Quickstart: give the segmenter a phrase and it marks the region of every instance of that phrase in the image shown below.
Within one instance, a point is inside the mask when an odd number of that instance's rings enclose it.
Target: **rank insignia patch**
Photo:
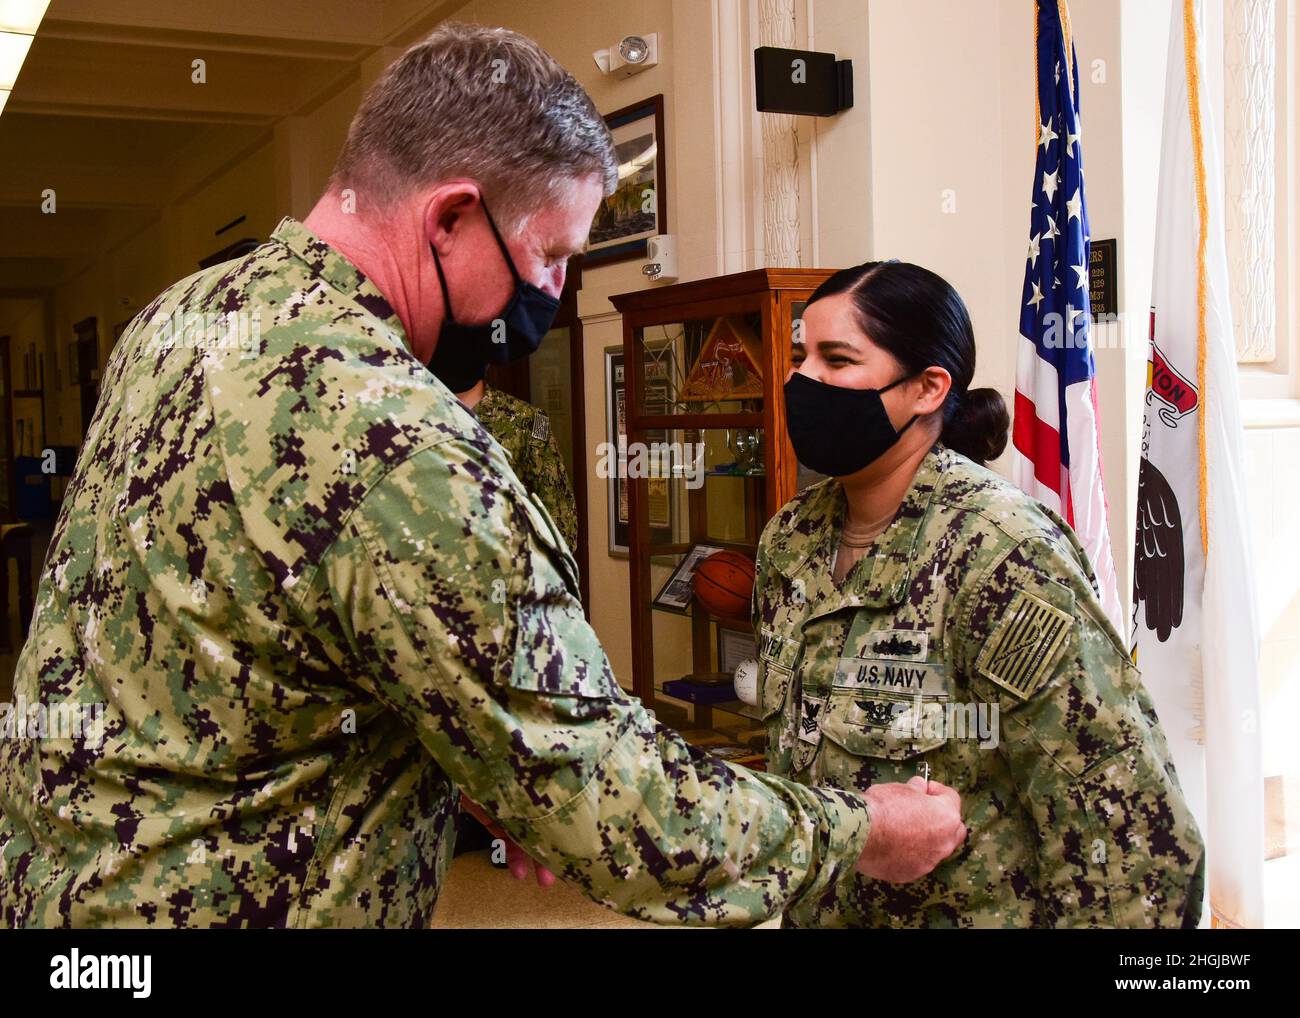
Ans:
[[[985,644],[976,665],[977,671],[1021,699],[1026,699],[1044,682],[1054,667],[1073,625],[1072,616],[1024,590],[1018,591],[995,631]]]
[[[826,703],[824,699],[807,698],[803,700],[798,736],[799,740],[806,743],[817,744],[820,739],[820,718]]]
[[[550,434],[550,430],[549,419],[547,415],[539,412],[535,416],[531,436],[534,440],[543,442],[546,441]]]

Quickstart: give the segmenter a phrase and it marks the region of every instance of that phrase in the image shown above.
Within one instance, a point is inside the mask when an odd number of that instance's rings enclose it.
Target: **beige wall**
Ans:
[[[363,95],[361,81],[354,81],[308,114],[289,117],[276,126],[273,151],[276,184],[275,203],[278,216],[289,215],[301,220],[308,214],[325,187],[350,123]],[[381,51],[380,56],[394,56]]]
[[[55,341],[47,353],[47,405],[50,443],[75,443],[81,434],[79,390],[68,382],[67,356],[73,324],[93,314],[98,320],[101,367],[106,362],[113,342],[113,326],[130,318],[167,286],[199,270],[199,261],[240,237],[266,238],[286,213],[304,217],[325,184],[361,93],[353,84],[308,114],[292,118],[252,149],[171,201],[154,221],[55,290]],[[54,387],[49,365],[58,357],[62,387]],[[214,232],[242,214],[246,220],[218,237]],[[292,157],[286,157],[286,148],[293,143]]]
[[[69,383],[67,357],[73,324],[93,314],[97,319],[101,368],[112,348],[114,326],[131,318],[166,286],[199,270],[198,261],[241,236],[264,237],[278,221],[274,206],[274,180],[269,143],[192,193],[163,209],[162,216],[54,291],[56,349],[46,355],[59,357],[62,388],[47,387],[51,442],[75,444],[82,432],[79,389]],[[248,220],[218,238],[214,231],[243,213]]]

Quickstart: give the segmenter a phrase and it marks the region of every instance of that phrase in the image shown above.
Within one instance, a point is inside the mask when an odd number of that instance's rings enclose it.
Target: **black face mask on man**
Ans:
[[[514,278],[514,291],[501,313],[492,320],[482,324],[459,323],[453,315],[448,291],[436,248],[430,243],[444,302],[444,318],[434,352],[427,363],[430,370],[455,394],[472,388],[483,378],[489,363],[503,363],[525,357],[535,352],[550,329],[560,305],[559,300],[521,277],[484,201],[483,207],[497,243]]]
[[[857,472],[876,460],[893,445],[916,419],[916,414],[900,429],[895,429],[883,404],[882,394],[914,376],[907,375],[880,389],[856,389],[830,385],[796,372],[786,382],[784,388],[788,433],[798,460],[811,469],[833,477],[844,477]]]

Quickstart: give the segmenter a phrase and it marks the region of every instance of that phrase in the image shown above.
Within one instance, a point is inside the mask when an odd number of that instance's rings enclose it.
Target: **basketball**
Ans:
[[[743,619],[748,617],[755,578],[755,565],[751,558],[737,551],[725,550],[710,555],[696,568],[694,576],[694,596],[711,615],[726,619]]]

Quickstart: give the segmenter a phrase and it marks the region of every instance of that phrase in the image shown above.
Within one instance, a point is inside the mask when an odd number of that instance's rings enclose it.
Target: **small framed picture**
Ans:
[[[726,628],[720,625],[717,629],[717,650],[718,670],[731,675],[742,662],[751,659],[758,659],[757,646],[753,631]]]
[[[663,95],[659,94],[611,113],[604,118],[613,139],[620,174],[615,192],[602,200],[592,225],[583,259],[583,267],[644,257],[649,237],[668,232],[666,184]]]
[[[652,601],[654,606],[686,615],[693,596],[693,579],[695,570],[705,558],[723,549],[717,545],[694,544]]]
[[[605,347],[605,387],[606,439],[611,450],[623,450],[626,442],[626,386],[623,346]],[[630,514],[626,485],[619,469],[608,470],[608,530],[610,555],[626,557],[628,553]]]
[[[624,361],[624,346],[605,347],[605,390],[606,442],[618,456],[608,476],[608,513],[609,555],[627,558],[630,536],[630,505],[626,465],[627,434],[627,380]],[[672,539],[672,513],[676,496],[668,478],[647,478],[646,491],[651,543],[669,543]],[[668,379],[659,377],[651,370],[647,370],[646,398],[652,413],[669,413]],[[643,432],[646,443],[666,442],[669,437],[667,431]]]

